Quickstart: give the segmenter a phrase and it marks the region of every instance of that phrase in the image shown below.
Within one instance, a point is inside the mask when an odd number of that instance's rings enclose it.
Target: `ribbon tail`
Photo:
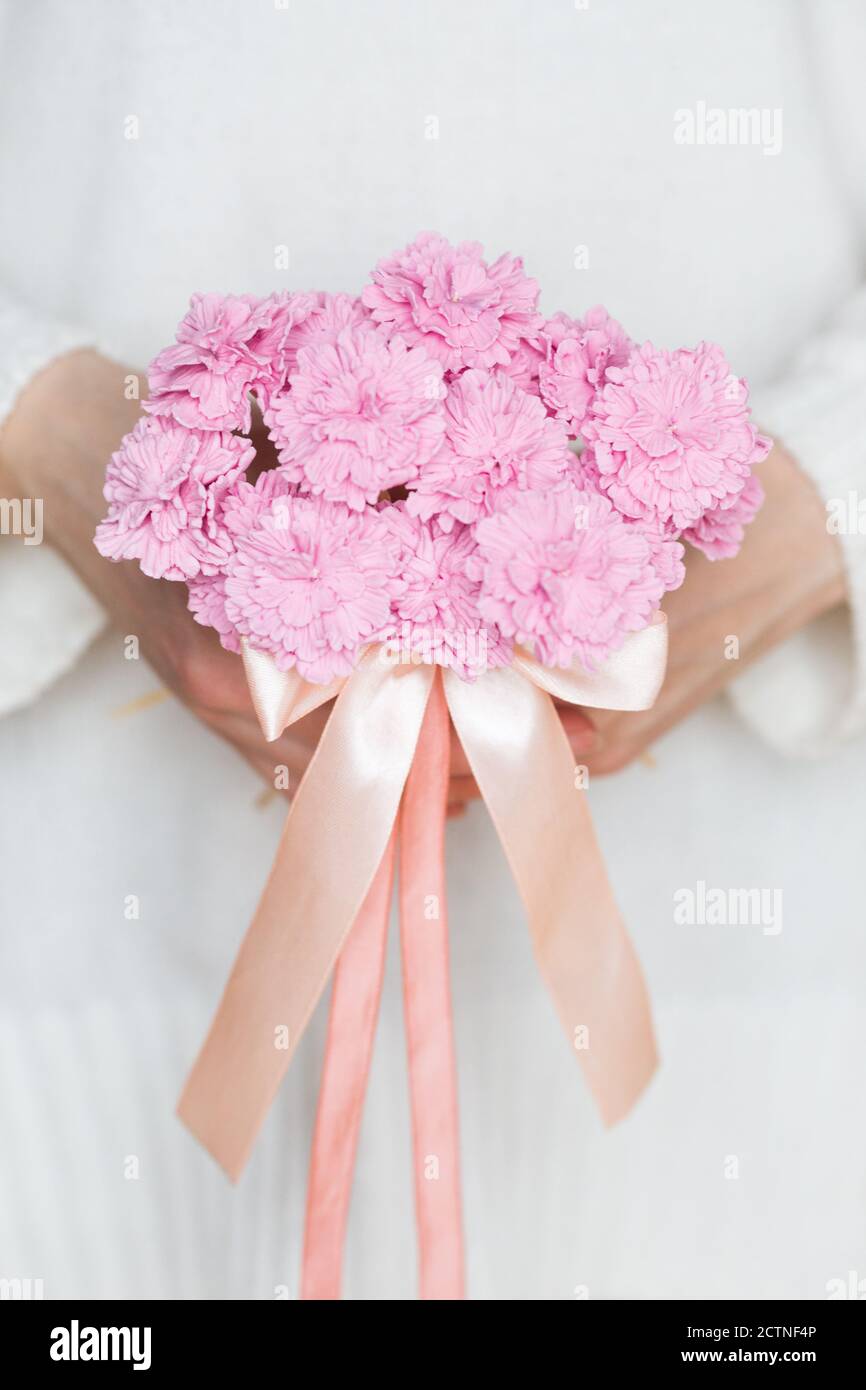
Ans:
[[[341,677],[326,685],[314,685],[301,678],[295,670],[280,671],[272,654],[254,648],[244,637],[241,641],[241,652],[246,676],[255,711],[265,738],[269,741],[275,741],[285,728],[331,699],[345,686],[347,678]]]
[[[554,697],[569,703],[600,709],[638,711],[652,708],[663,682],[667,663],[668,633],[666,616],[659,611],[647,627],[629,635],[620,649],[612,654],[600,669],[589,673],[577,659],[569,669],[546,667],[525,649],[516,649],[513,668],[522,672],[536,685]]]
[[[310,1165],[301,1285],[301,1300],[340,1300],[342,1263],[354,1164],[381,996],[395,858],[396,826],[375,878],[336,964],[332,989],[327,1039]]]
[[[416,1208],[419,1244],[419,1283],[421,1300],[461,1300],[464,1296],[464,1267],[460,1188],[456,1074],[450,993],[444,849],[444,834],[449,775],[449,724],[441,677],[437,674],[403,799],[400,816],[400,931],[412,1118]]]
[[[550,696],[513,668],[489,670],[473,688],[446,672],[445,689],[451,715],[484,800],[488,806],[523,900],[536,958],[606,1125],[614,1124],[628,1112],[655,1071],[657,1056],[647,993],[640,966],[619,915],[591,823],[585,792],[577,786],[573,756]]]
[[[289,813],[273,867],[254,919],[243,941],[212,1026],[189,1077],[178,1107],[179,1116],[234,1180],[240,1175],[255,1139],[384,855],[412,761],[433,677],[430,667],[391,668],[372,651],[365,657],[339,695]]]

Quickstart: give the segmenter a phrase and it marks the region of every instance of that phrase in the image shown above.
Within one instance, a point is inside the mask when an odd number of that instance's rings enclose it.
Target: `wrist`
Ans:
[[[781,442],[777,442],[766,462],[759,471],[766,493],[766,501],[753,526],[747,529],[746,545],[753,541],[764,560],[763,582],[778,596],[778,622],[793,630],[847,601],[846,572],[843,551],[838,539],[828,530],[826,509],[813,482]]]
[[[108,564],[98,553],[93,543],[94,532],[106,509],[103,491],[107,459],[139,417],[139,401],[127,399],[130,380],[128,369],[87,349],[58,358],[28,383],[0,433],[0,492],[39,503],[44,538],[56,548],[108,611],[128,625],[133,613],[146,607],[146,588],[156,587],[133,566]]]
[[[91,362],[98,356],[90,350],[81,350],[53,359],[34,375],[21,390],[0,432],[0,476],[6,486],[14,490],[28,490],[36,470],[42,477],[41,461],[49,462],[54,453],[53,437],[57,421],[72,399],[72,386],[75,370],[81,358]]]
[[[131,375],[120,365],[89,349],[81,349],[60,356],[37,373],[21,392],[0,433],[0,469],[20,486],[29,486],[33,480],[50,482],[53,477],[68,476],[67,459],[74,456],[87,457],[100,450],[116,448],[122,434],[132,427],[139,414],[138,401],[125,399]]]

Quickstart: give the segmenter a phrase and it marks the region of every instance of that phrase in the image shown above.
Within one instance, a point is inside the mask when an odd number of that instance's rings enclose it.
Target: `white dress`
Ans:
[[[866,18],[858,4],[675,0],[540,4],[535,0],[340,3],[48,0],[38,6],[0,5],[0,282],[0,407],[7,409],[32,372],[68,345],[84,341],[141,366],[169,339],[193,289],[358,288],[376,259],[426,228],[522,253],[550,311],[604,303],[634,334],[672,346],[712,337],[754,383],[757,418],[784,436],[827,499],[866,487],[866,299],[863,294]],[[611,1134],[603,1132],[533,964],[520,908],[483,807],[449,829],[449,881],[470,1297],[481,1299],[825,1297],[828,1281],[866,1272],[866,1108],[863,1104],[866,949],[862,880],[866,758],[866,723],[866,537],[845,536],[852,608],[804,631],[738,681],[732,701],[707,706],[657,745],[654,761],[593,785],[590,795],[609,870],[650,980],[664,1066],[634,1114]],[[45,1297],[264,1298],[296,1295],[304,1187],[325,1017],[320,1009],[236,1191],[175,1119],[173,1108],[269,866],[283,814],[237,757],[173,701],[116,713],[158,686],[52,551],[0,537],[0,921],[0,1277],[43,1279]],[[348,1298],[413,1298],[415,1265],[405,1064],[397,959],[390,962],[354,1192],[345,1280]],[[695,884],[783,889],[783,928],[676,925],[673,894]],[[700,105],[782,112],[781,148],[676,142],[677,115]],[[127,894],[141,897],[140,920],[125,919]]]

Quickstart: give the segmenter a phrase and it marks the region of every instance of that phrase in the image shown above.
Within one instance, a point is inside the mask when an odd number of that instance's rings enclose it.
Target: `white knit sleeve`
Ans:
[[[103,611],[60,556],[40,541],[40,498],[1,498],[0,503],[0,715],[32,702],[73,664],[105,623]],[[0,430],[18,395],[33,375],[65,352],[90,344],[88,335],[46,317],[0,293]]]
[[[800,353],[791,372],[776,385],[753,395],[754,416],[761,428],[782,441],[814,483],[828,510],[828,525],[839,533],[847,574],[849,606],[812,623],[742,674],[729,690],[736,709],[762,737],[785,753],[817,754],[839,740],[855,735],[866,729],[866,289],[862,288],[823,332],[816,333]]]

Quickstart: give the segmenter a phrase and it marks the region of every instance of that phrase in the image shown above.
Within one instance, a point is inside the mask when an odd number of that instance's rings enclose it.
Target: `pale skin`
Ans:
[[[288,766],[291,790],[296,788],[327,719],[328,708],[314,712],[268,745],[254,715],[240,659],[222,649],[215,633],[192,620],[183,584],[148,579],[134,563],[109,564],[93,547],[93,533],[105,510],[102,489],[106,460],[140,415],[139,403],[124,396],[130,370],[87,349],[63,356],[36,376],[21,395],[0,436],[0,495],[43,498],[45,535],[89,586],[121,634],[137,634],[142,652],[166,686],[201,722],[228,742],[273,786],[276,766]],[[748,663],[805,624],[845,601],[844,571],[838,541],[827,532],[824,506],[790,454],[778,442],[759,471],[768,497],[735,560],[712,562],[689,548],[686,583],[664,599],[670,634],[669,666],[660,697],[650,712],[631,714],[561,708],[560,713],[576,761],[596,775],[616,771],[647,752],[657,738],[718,692]],[[477,792],[460,746],[453,740],[450,812],[458,814]],[[259,425],[254,438],[260,457],[267,458],[272,449]],[[739,657],[729,660],[731,636],[738,638]]]

